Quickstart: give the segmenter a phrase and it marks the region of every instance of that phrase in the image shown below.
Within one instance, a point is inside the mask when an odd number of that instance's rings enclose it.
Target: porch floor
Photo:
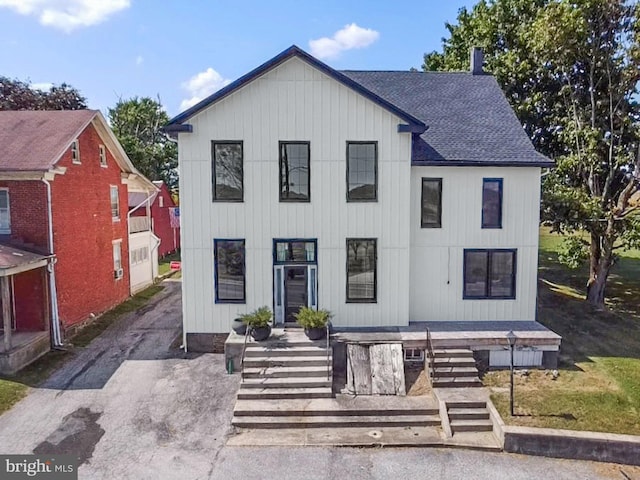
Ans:
[[[538,322],[532,321],[434,321],[430,322],[410,322],[407,327],[386,327],[352,328],[334,327],[332,339],[343,342],[367,343],[386,342],[402,342],[405,347],[423,347],[426,340],[426,328],[429,328],[434,348],[456,348],[487,349],[493,346],[500,347],[508,346],[506,335],[509,331],[513,331],[516,336],[519,345],[535,346],[560,346],[561,337]]]
[[[44,331],[28,332],[22,332],[12,332],[11,338],[12,342],[12,348],[7,351],[4,344],[4,334],[0,334],[0,373],[12,375],[50,350],[50,342],[49,333]]]

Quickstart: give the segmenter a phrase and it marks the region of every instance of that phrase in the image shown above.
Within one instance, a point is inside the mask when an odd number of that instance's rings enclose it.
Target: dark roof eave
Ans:
[[[377,95],[352,79],[330,67],[304,51],[297,46],[293,45],[274,57],[198,103],[170,120],[167,127],[177,124],[181,124],[205,108],[229,95],[251,81],[294,56],[298,56],[319,70],[401,118],[410,124],[419,127],[426,127],[422,121]]]
[[[435,166],[454,167],[458,166],[469,167],[529,167],[552,168],[555,167],[555,162],[551,160],[545,161],[483,161],[461,160],[411,160],[411,166]]]

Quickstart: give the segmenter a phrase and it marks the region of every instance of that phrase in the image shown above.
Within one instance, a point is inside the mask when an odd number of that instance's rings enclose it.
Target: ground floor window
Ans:
[[[346,241],[347,253],[347,274],[346,297],[346,302],[375,303],[377,300],[377,239],[363,239],[353,238]]]
[[[121,245],[122,243],[121,239],[113,242],[113,259],[114,279],[120,279],[123,277],[122,256]]]
[[[140,264],[148,261],[149,257],[149,251],[148,247],[142,247],[135,249],[131,250],[131,264],[132,266]]]
[[[463,298],[468,299],[515,299],[516,277],[516,249],[465,249],[464,254],[464,281]]]
[[[239,239],[228,240],[224,239],[214,239],[214,246],[215,276],[215,297],[216,303],[244,303],[246,298],[245,277],[245,239]]]

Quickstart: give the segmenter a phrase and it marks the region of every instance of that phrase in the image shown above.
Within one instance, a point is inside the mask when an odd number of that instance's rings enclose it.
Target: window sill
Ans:
[[[377,304],[377,299],[369,300],[370,299],[357,300],[351,299],[347,299],[345,302],[345,303],[350,304]]]
[[[104,164],[100,164],[101,168],[108,168],[108,165]]]
[[[120,222],[121,218],[120,220],[120,217],[112,217],[112,221],[113,223],[117,223]]]
[[[463,296],[463,300],[516,300],[516,297],[514,296],[491,297],[475,297]]]
[[[222,300],[216,299],[215,302],[215,304],[246,304],[246,300]]]

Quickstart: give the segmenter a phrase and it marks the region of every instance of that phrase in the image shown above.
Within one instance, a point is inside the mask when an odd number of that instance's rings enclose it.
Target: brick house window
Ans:
[[[113,259],[114,279],[118,280],[123,277],[122,256],[121,247],[122,240],[117,240],[113,242]]]
[[[110,194],[111,212],[113,221],[116,221],[120,219],[119,197],[118,190],[118,186],[110,185]]]
[[[102,167],[106,167],[107,166],[106,153],[106,149],[104,145],[100,145],[99,148],[99,154],[100,164]]]
[[[0,190],[0,234],[11,234],[10,208],[9,197],[9,193],[8,189],[4,188]]]
[[[81,163],[80,159],[79,142],[77,139],[72,142],[71,147],[72,163],[76,164],[80,164]]]

